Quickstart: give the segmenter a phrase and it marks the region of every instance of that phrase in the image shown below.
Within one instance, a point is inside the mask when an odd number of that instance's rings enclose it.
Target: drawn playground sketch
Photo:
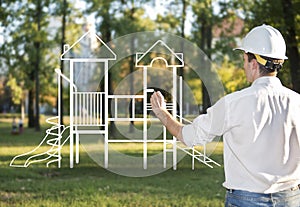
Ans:
[[[151,139],[147,134],[149,120],[158,121],[156,117],[150,117],[151,106],[149,102],[149,95],[155,90],[148,87],[147,78],[148,73],[152,68],[152,64],[158,60],[163,61],[168,69],[173,72],[170,78],[172,84],[171,99],[166,105],[172,115],[181,121],[188,121],[183,118],[182,76],[178,80],[177,69],[184,66],[183,53],[176,53],[163,41],[158,39],[146,52],[136,53],[135,58],[135,67],[141,69],[143,91],[138,94],[109,94],[109,84],[108,86],[109,75],[108,71],[110,61],[115,61],[118,57],[110,47],[102,41],[100,37],[92,31],[88,31],[71,46],[65,45],[63,54],[61,54],[61,60],[68,62],[69,67],[68,76],[62,73],[60,69],[54,69],[57,76],[58,100],[58,115],[47,119],[46,122],[51,125],[46,131],[45,135],[38,146],[29,152],[15,156],[11,161],[10,166],[15,167],[26,167],[38,162],[46,162],[47,167],[55,162],[60,169],[62,160],[61,150],[64,145],[69,147],[70,162],[69,166],[73,169],[74,163],[79,164],[79,148],[81,136],[85,134],[99,136],[103,136],[104,150],[104,161],[103,166],[108,169],[109,163],[109,145],[116,142],[123,143],[141,143],[143,147],[142,155],[143,163],[143,169],[147,169],[148,143],[163,143],[163,153],[162,166],[166,168],[167,153],[172,153],[173,170],[177,168],[177,151],[179,150],[192,157],[192,169],[194,169],[194,162],[198,161],[212,168],[213,165],[220,166],[219,164],[207,156],[205,145],[201,152],[193,147],[187,147],[179,143],[175,137],[168,138],[166,130],[163,126],[163,133],[161,138]],[[104,69],[103,78],[104,84],[103,91],[93,91],[78,87],[75,82],[74,77],[75,70],[79,64],[83,64],[87,69],[82,72],[89,73],[88,66],[94,63],[101,63]],[[139,139],[110,139],[109,126],[109,122],[143,122],[142,137]],[[61,79],[68,82],[69,86],[70,105],[69,109],[70,121],[68,126],[60,125],[60,103]],[[78,45],[90,40],[91,36],[95,42],[92,46],[101,48],[99,53],[95,56],[84,53],[80,56],[76,56],[72,53]],[[119,115],[118,103],[123,100],[129,101],[131,107],[127,117]],[[166,59],[158,53],[152,54],[158,48],[163,48],[170,58]],[[136,102],[142,103],[139,117],[136,113]],[[110,107],[114,107],[114,116],[109,116],[109,103],[115,103]],[[49,146],[46,151],[41,151],[40,148],[44,144]]]

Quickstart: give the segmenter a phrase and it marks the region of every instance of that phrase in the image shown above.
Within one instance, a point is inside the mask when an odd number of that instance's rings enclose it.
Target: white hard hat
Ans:
[[[276,59],[288,59],[286,55],[285,56],[286,50],[286,45],[282,35],[281,34],[278,30],[271,26],[263,24],[263,25],[253,28],[245,37],[242,41],[242,43],[241,47],[235,48],[236,49],[242,50],[247,53],[249,52],[251,53],[260,55]]]

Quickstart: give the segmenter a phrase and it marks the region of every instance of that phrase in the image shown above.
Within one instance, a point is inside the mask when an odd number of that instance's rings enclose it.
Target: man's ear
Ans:
[[[259,64],[256,59],[252,59],[250,63],[252,66],[252,68],[255,68],[259,69]]]

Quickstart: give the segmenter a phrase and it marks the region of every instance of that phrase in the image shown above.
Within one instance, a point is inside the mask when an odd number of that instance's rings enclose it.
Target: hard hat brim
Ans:
[[[273,54],[259,54],[257,55],[260,55],[276,59],[284,59],[284,60],[288,59],[288,57],[284,55],[283,57],[281,56],[277,56]],[[256,53],[252,51],[244,49],[246,48],[240,47],[236,47],[238,48],[233,48],[234,52],[236,50],[240,50],[245,52],[246,53],[250,53],[248,52],[255,54],[258,54]]]

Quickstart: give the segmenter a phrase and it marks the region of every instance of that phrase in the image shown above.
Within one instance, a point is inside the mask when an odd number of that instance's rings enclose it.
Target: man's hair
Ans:
[[[272,74],[270,73],[278,72],[278,71],[281,67],[281,66],[277,68],[275,67],[270,68],[270,67],[263,65],[259,63],[258,62],[259,66],[260,75],[264,76],[265,75]],[[279,60],[281,59],[269,58],[271,57],[261,56],[260,54],[260,57],[272,63],[275,62],[281,61]],[[248,57],[248,62],[250,62],[254,59],[256,59],[255,55],[252,53],[246,53]],[[280,66],[277,64],[276,64],[276,65]]]

